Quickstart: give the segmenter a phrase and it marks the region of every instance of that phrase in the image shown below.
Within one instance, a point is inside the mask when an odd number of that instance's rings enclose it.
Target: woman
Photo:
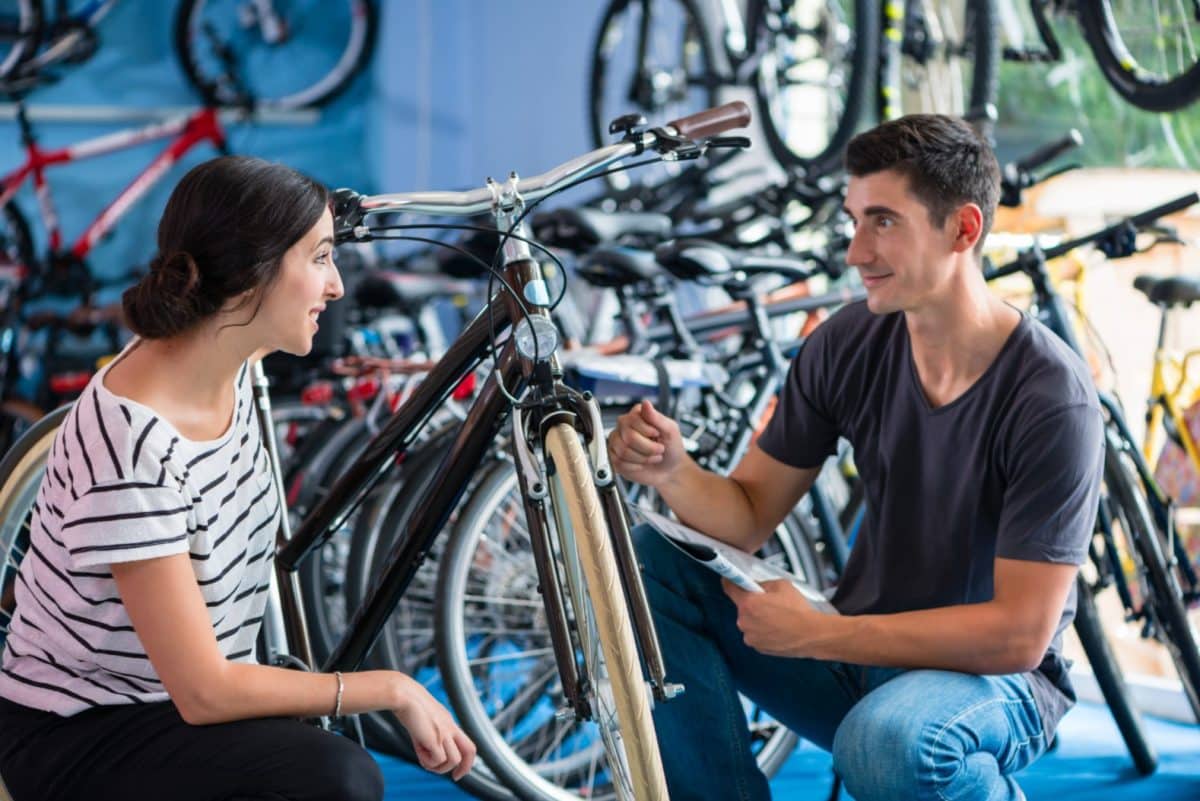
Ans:
[[[159,225],[157,255],[147,276],[122,298],[127,322],[138,338],[93,378],[57,433],[35,508],[31,544],[17,583],[17,604],[0,671],[0,771],[17,801],[270,799],[348,801],[382,798],[383,782],[375,761],[356,744],[296,719],[390,709],[409,730],[424,768],[459,778],[470,769],[476,749],[443,708],[414,680],[395,671],[365,671],[347,675],[310,673],[255,664],[255,645],[266,599],[280,507],[252,405],[248,363],[276,349],[303,356],[310,350],[320,311],[344,292],[333,258],[333,223],[325,188],[287,167],[244,157],[221,157],[193,168],[174,190]]]

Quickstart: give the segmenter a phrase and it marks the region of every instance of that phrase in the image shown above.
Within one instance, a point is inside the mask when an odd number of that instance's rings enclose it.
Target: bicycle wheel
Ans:
[[[42,9],[40,0],[3,0],[0,4],[0,81],[12,75],[19,65],[35,52],[41,34],[42,22]]]
[[[536,569],[514,468],[503,462],[485,476],[463,510],[442,555],[437,612],[438,655],[447,692],[456,712],[489,764],[504,763],[494,769],[524,798],[553,799],[605,796],[606,790],[587,783],[600,750],[592,728],[556,718],[554,700],[563,693],[550,647],[543,605],[537,597]],[[822,586],[818,558],[799,516],[789,518],[759,555]],[[795,747],[797,737],[748,702],[744,702],[757,762],[768,777],[778,771]]]
[[[1140,714],[1132,701],[1121,669],[1101,624],[1090,584],[1080,575],[1076,582],[1077,605],[1073,624],[1101,692],[1133,760],[1136,769],[1142,775],[1151,775],[1157,768],[1157,755],[1147,739]]]
[[[270,3],[246,3],[239,0],[183,0],[177,10],[174,33],[176,55],[187,78],[209,104],[236,106],[248,101],[261,110],[288,110],[324,105],[347,87],[369,59],[376,28],[375,7],[366,0],[276,0]]]
[[[614,0],[607,7],[594,43],[590,79],[590,118],[593,141],[598,148],[613,141],[607,127],[615,117],[638,112],[657,125],[717,105],[717,86],[709,37],[692,0]]]
[[[1200,40],[1200,19],[1194,3],[1162,0],[1095,0],[1076,4],[1085,38],[1106,80],[1130,104],[1151,112],[1167,112],[1184,108],[1200,97],[1200,56],[1197,45]]]
[[[70,407],[64,406],[48,414],[36,423],[9,451],[0,463],[0,593],[0,646],[6,638],[15,605],[15,584],[19,567],[29,546],[30,525],[33,507],[39,491],[46,461],[58,429]]]
[[[1195,718],[1200,722],[1200,651],[1197,647],[1197,634],[1188,617],[1179,580],[1163,555],[1169,553],[1165,534],[1155,525],[1148,501],[1133,463],[1129,444],[1117,434],[1110,431],[1105,456],[1105,481],[1114,501],[1119,507],[1128,523],[1127,535],[1131,540],[1129,554],[1136,566],[1143,609],[1157,638],[1167,649],[1173,661]]]
[[[981,132],[990,135],[990,121],[983,112],[996,100],[998,73],[997,13],[995,0],[910,0],[904,3],[893,0],[886,3],[888,23],[896,33],[885,37],[879,64],[879,87],[878,108],[881,119],[893,119],[908,113],[936,113],[965,116],[975,121]],[[895,10],[903,10],[902,18],[896,18]]]
[[[867,102],[872,66],[877,60],[880,15],[877,0],[761,0],[757,12],[751,11],[754,28],[751,40],[760,59],[755,74],[755,93],[762,127],[772,154],[782,165],[798,167],[814,175],[832,172],[841,168],[844,147],[856,130]]]

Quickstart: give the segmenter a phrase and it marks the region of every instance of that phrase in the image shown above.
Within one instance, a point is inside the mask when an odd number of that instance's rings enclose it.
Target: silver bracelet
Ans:
[[[333,717],[341,717],[341,712],[342,702],[344,687],[344,682],[342,673],[336,670],[334,674],[337,680],[337,687]]]

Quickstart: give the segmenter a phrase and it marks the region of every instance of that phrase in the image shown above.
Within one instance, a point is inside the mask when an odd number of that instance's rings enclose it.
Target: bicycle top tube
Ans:
[[[666,159],[695,147],[693,140],[714,136],[729,130],[746,126],[750,120],[750,111],[744,102],[737,101],[670,122],[663,128],[634,133],[624,141],[603,147],[568,161],[542,174],[521,180],[514,172],[503,185],[490,180],[486,187],[468,191],[450,192],[437,191],[373,195],[360,198],[359,207],[365,214],[400,211],[443,216],[472,216],[498,208],[509,208],[536,201],[576,180],[597,172],[620,160],[650,150],[660,150]]]

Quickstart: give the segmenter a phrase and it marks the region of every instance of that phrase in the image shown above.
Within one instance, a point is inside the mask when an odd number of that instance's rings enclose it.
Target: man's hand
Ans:
[[[722,582],[725,592],[738,608],[737,626],[742,632],[746,645],[763,654],[790,657],[816,657],[815,648],[821,641],[828,616],[814,609],[790,581],[781,579],[760,584],[765,592],[758,593],[747,591],[723,578]]]
[[[607,439],[609,455],[616,472],[625,478],[652,487],[657,487],[669,479],[686,457],[681,435],[677,423],[654,408],[650,401],[644,399],[618,418],[616,426]]]

